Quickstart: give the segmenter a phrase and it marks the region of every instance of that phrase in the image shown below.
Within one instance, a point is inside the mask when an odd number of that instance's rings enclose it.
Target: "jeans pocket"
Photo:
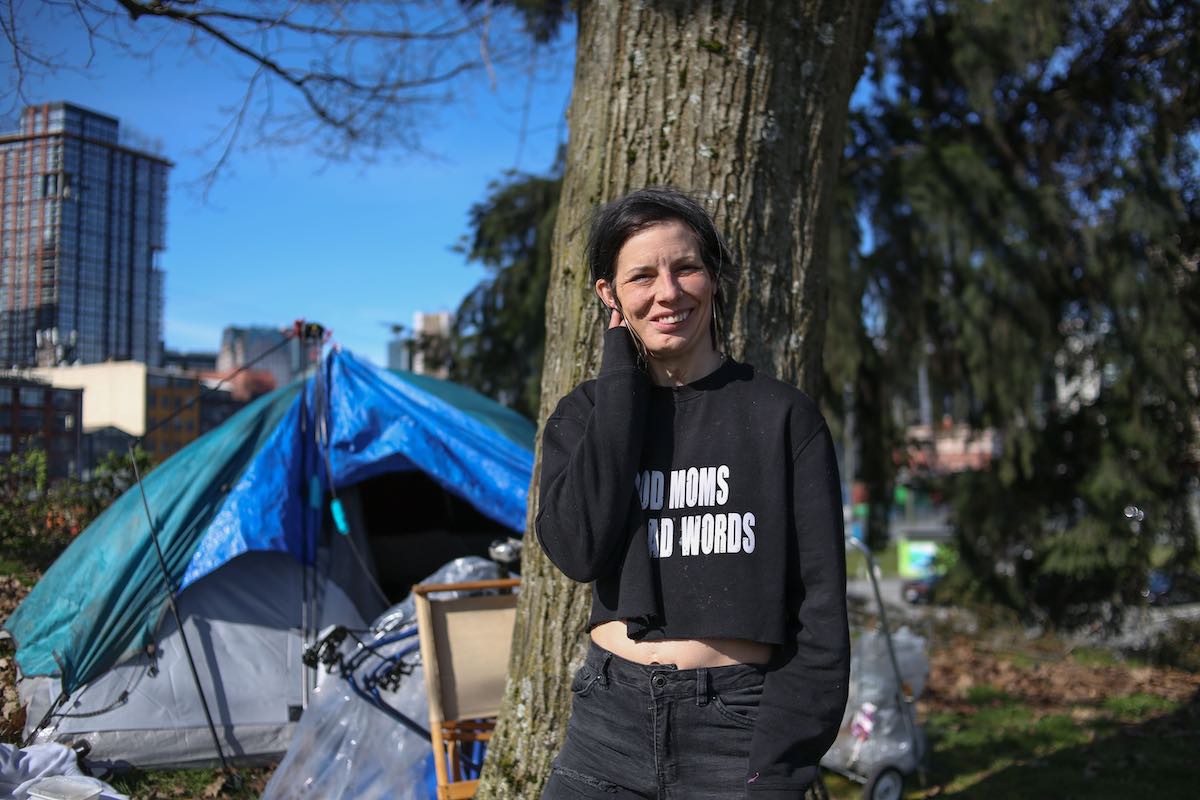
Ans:
[[[712,704],[724,717],[741,726],[749,728],[754,726],[760,704],[763,688],[761,682],[753,685],[728,688],[724,688],[714,693]]]
[[[590,693],[600,677],[599,673],[586,664],[585,664],[576,671],[570,687],[573,694],[578,697],[585,696]]]

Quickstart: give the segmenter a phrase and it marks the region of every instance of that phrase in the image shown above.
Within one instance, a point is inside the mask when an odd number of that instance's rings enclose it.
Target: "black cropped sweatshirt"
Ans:
[[[839,477],[830,433],[816,405],[801,391],[728,359],[710,375],[682,387],[656,387],[638,366],[627,330],[608,330],[599,378],[580,385],[560,401],[544,428],[537,535],[549,558],[571,579],[593,583],[593,600],[589,626],[623,619],[632,639],[739,638],[775,645],[752,738],[746,789],[755,798],[795,798],[814,779],[818,762],[835,737],[846,704],[850,656],[845,597],[845,564]]]

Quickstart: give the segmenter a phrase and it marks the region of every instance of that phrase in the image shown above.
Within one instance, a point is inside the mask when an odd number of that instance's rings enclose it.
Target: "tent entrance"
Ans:
[[[339,492],[351,520],[351,526],[364,532],[378,581],[392,603],[404,600],[412,587],[450,560],[465,556],[488,557],[488,547],[492,542],[513,535],[511,530],[481,513],[470,504],[446,490],[420,470],[388,473],[370,478]]]

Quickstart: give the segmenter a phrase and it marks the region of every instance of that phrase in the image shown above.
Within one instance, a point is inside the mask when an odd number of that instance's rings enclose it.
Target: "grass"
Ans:
[[[1157,714],[1168,713],[1176,710],[1178,705],[1164,698],[1144,693],[1137,693],[1122,697],[1107,698],[1101,704],[1104,709],[1120,719],[1136,721]]]
[[[252,800],[259,797],[271,773],[271,768],[240,768],[235,770],[235,776],[232,780],[217,769],[191,769],[146,771],[134,770],[111,776],[105,779],[118,791],[138,800],[165,800],[169,798],[220,798],[224,800]]]
[[[0,577],[14,577],[19,579],[27,585],[32,585],[40,577],[40,573],[34,568],[22,561],[0,555]]]
[[[1105,667],[1128,666],[1128,662],[1119,655],[1111,650],[1095,647],[1080,647],[1073,650],[1071,654],[1072,659],[1079,665],[1089,667]]]
[[[981,684],[969,688],[966,693],[966,699],[968,703],[977,706],[1004,705],[1012,702],[1012,698],[1001,689],[987,684]]]
[[[1019,652],[1010,655],[1010,663],[1018,669],[1026,670],[1034,666],[1039,663],[1039,659],[1034,655],[1023,652]]]
[[[1194,729],[1191,736],[1158,736],[1153,729],[1171,726],[1167,723],[1156,724],[1156,720],[1186,713],[1178,703],[1166,709],[1159,703],[1151,711],[1144,705],[1136,703],[1124,707],[1118,716],[1103,714],[1081,719],[1076,714],[1054,714],[1039,717],[1031,708],[1017,703],[982,710],[968,719],[952,714],[939,714],[926,721],[926,729],[935,750],[934,776],[941,779],[942,796],[999,800],[1003,798],[1126,798],[1130,796],[1187,797],[1194,787],[1195,775],[1191,768],[1197,743]],[[1121,719],[1142,723],[1127,727]],[[1119,707],[1128,698],[1117,698]],[[922,792],[908,795],[922,798]]]

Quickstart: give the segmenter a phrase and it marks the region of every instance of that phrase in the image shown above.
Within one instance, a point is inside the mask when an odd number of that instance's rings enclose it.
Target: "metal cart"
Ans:
[[[905,777],[917,772],[923,785],[926,750],[924,734],[916,722],[912,699],[905,694],[906,675],[902,671],[902,660],[912,671],[914,663],[929,666],[922,639],[914,636],[905,639],[906,651],[898,654],[876,575],[874,557],[864,543],[847,536],[846,543],[864,554],[879,616],[878,632],[865,632],[860,636],[852,660],[850,698],[844,722],[837,739],[820,763],[823,767],[864,784],[864,800],[901,800]]]

